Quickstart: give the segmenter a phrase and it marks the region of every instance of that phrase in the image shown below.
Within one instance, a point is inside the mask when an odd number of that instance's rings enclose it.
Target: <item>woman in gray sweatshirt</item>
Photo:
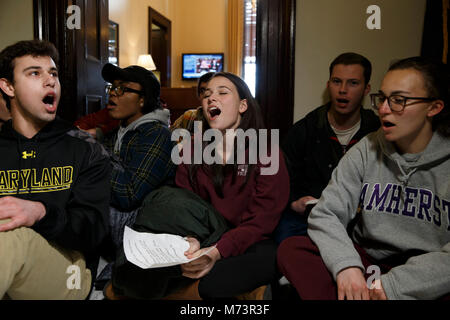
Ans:
[[[433,299],[450,299],[450,119],[448,101],[448,73],[445,66],[419,57],[402,60],[392,65],[383,80],[379,92],[371,95],[372,107],[378,111],[382,126],[377,132],[370,134],[353,147],[341,160],[317,205],[313,209],[308,220],[308,237],[291,237],[282,242],[278,251],[278,264],[281,271],[294,286],[302,299]]]

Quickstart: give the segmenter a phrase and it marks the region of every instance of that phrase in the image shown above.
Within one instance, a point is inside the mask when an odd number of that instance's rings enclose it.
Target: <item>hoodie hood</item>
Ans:
[[[37,133],[34,137],[30,138],[26,137],[14,130],[12,124],[12,120],[10,120],[5,123],[0,131],[0,137],[7,139],[19,140],[24,142],[28,141],[37,140],[43,142],[47,140],[51,140],[58,136],[62,136],[66,133],[75,128],[70,123],[57,117],[55,120],[49,123]]]
[[[390,159],[395,162],[403,176],[402,180],[406,183],[414,172],[420,169],[425,170],[449,159],[450,159],[450,139],[443,136],[437,132],[434,132],[432,138],[425,149],[421,153],[413,154],[399,154],[396,149],[393,143],[386,140],[382,131],[378,129],[376,136],[382,152]]]
[[[170,111],[167,109],[157,109],[153,111],[144,115],[133,122],[126,127],[120,126],[117,135],[117,139],[114,147],[114,151],[116,154],[119,153],[123,138],[128,131],[132,131],[143,124],[150,122],[158,122],[165,126],[169,127],[170,119]]]
[[[157,121],[166,126],[169,126],[170,112],[168,109],[157,109],[149,113],[145,114],[141,117],[133,122],[129,126],[132,130],[136,128],[141,124],[153,121]]]

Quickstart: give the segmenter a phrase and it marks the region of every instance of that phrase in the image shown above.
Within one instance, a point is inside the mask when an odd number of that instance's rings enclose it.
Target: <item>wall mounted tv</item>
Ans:
[[[182,56],[182,80],[196,80],[202,75],[207,72],[219,72],[223,71],[224,65],[224,53],[183,53]]]

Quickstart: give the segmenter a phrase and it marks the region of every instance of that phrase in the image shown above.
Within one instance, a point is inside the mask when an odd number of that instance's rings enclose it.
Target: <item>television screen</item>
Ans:
[[[213,53],[209,54],[182,54],[182,80],[189,80],[191,79],[196,80],[202,75],[207,72],[218,72],[223,71],[224,61],[224,53]]]

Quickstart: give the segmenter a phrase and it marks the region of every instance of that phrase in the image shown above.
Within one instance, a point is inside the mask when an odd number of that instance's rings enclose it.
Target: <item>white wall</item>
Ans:
[[[189,52],[225,52],[225,69],[227,65],[226,40],[227,6],[229,0],[109,0],[109,18],[119,24],[119,66],[124,67],[137,63],[138,56],[148,52],[148,7],[150,6],[171,21],[172,29],[172,87],[184,87],[197,86],[195,81],[182,81],[181,76],[181,54]]]
[[[137,64],[137,60],[140,54],[148,54],[148,7],[151,7],[170,20],[172,20],[171,6],[172,0],[109,0],[109,19],[119,24],[119,63],[120,67],[125,67],[131,65]]]
[[[383,76],[393,60],[420,54],[421,42],[425,9],[425,0],[297,0],[295,71],[295,98],[294,121],[301,119],[310,111],[329,100],[325,91],[326,82],[329,77],[329,66],[333,59],[341,53],[349,51],[353,51],[364,55],[371,61],[373,68],[371,83],[373,92],[378,90]],[[378,5],[381,10],[381,30],[369,30],[366,26],[366,21],[370,15],[365,12],[370,5]],[[365,98],[364,106],[369,108],[369,99]]]
[[[18,41],[25,40],[32,40],[34,36],[33,15],[33,0],[0,0],[0,51],[6,47]]]
[[[227,12],[228,0],[172,0],[174,3],[174,19],[172,22],[172,87],[187,87],[196,86],[196,81],[183,81],[181,78],[181,67],[182,69],[181,57],[182,53],[221,52],[225,52],[225,70],[227,66],[228,55],[226,51],[227,35]]]

